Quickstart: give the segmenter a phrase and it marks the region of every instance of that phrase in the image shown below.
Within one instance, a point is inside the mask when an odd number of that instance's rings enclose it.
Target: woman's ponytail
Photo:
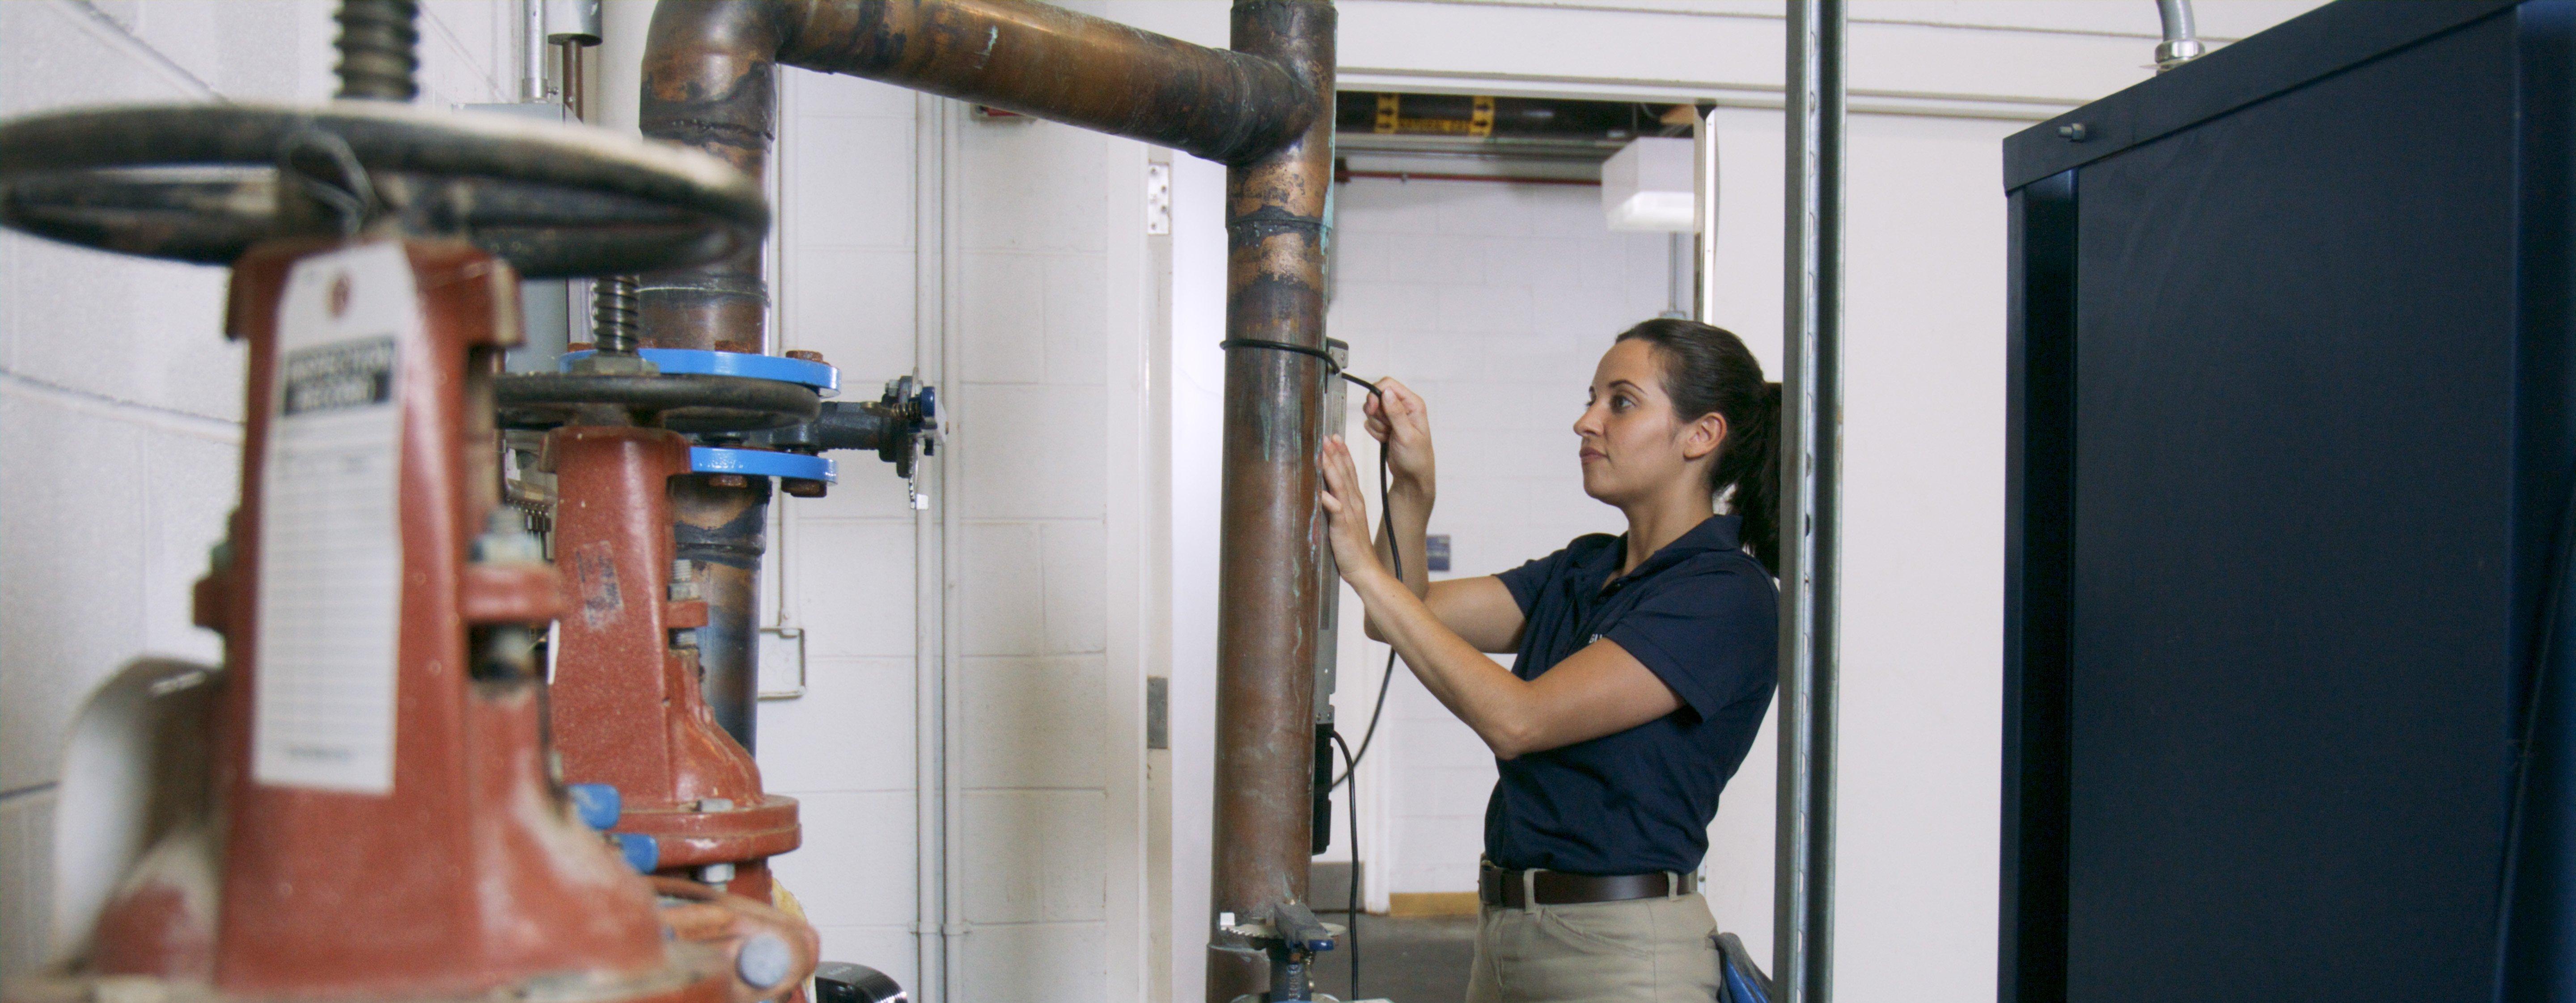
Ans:
[[[1760,364],[1737,336],[1719,327],[1684,320],[1661,318],[1642,322],[1619,335],[1617,340],[1642,340],[1656,347],[1665,362],[1664,388],[1680,419],[1687,422],[1714,412],[1724,417],[1730,432],[1711,471],[1711,487],[1728,513],[1740,517],[1742,540],[1758,560],[1776,575],[1779,567],[1780,432],[1783,415],[1780,383],[1765,381]]]

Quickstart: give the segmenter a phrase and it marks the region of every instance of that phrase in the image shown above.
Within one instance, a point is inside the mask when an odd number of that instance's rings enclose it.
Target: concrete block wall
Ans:
[[[241,413],[240,350],[222,339],[223,270],[106,255],[0,232],[0,977],[26,971],[47,956],[53,788],[64,730],[91,687],[122,664],[145,652],[213,661],[219,639],[190,625],[189,592],[235,498]],[[319,101],[334,91],[331,4],[322,0],[31,0],[0,6],[0,117],[108,102]],[[516,76],[514,6],[478,0],[429,0],[421,13],[423,106],[507,100]]]
[[[962,870],[968,975],[955,1000],[1107,999],[1109,853],[1107,809],[1112,782],[1133,785],[1141,778],[1110,776],[1105,612],[1107,270],[1111,233],[1106,181],[1113,139],[1051,122],[977,122],[960,111],[959,179],[950,210],[958,214],[964,351],[952,381],[960,423],[953,440],[964,519],[950,541],[964,547],[963,579],[952,583],[963,624],[962,776],[964,856],[950,864]]]
[[[761,701],[758,756],[767,788],[800,800],[805,845],[772,865],[823,936],[826,957],[871,965],[909,986],[918,984],[912,924],[916,918],[915,627],[915,519],[902,483],[871,454],[842,454],[842,482],[824,499],[777,498],[766,603],[804,635],[803,696]],[[880,382],[916,370],[915,99],[911,92],[866,81],[789,70],[782,75],[777,166],[773,339],[776,347],[818,351],[844,372],[844,399],[874,399]]]
[[[1053,123],[980,121],[962,105],[868,82],[796,71],[784,74],[778,155],[777,346],[819,351],[844,370],[845,396],[856,397],[939,356],[942,324],[958,329],[941,395],[953,500],[946,544],[957,552],[956,575],[944,584],[959,644],[947,657],[955,701],[956,859],[965,977],[950,999],[1107,998],[1109,803],[1105,437],[1108,310],[1106,164],[1119,141]],[[871,455],[849,454],[830,498],[779,503],[774,613],[806,632],[804,695],[763,701],[759,756],[771,788],[803,801],[807,844],[775,865],[824,936],[826,956],[880,967],[907,985],[921,985],[912,925],[936,887],[920,887],[916,721],[927,693],[918,672],[916,576],[940,574],[916,559],[917,519],[903,483]],[[955,287],[954,315],[923,317],[915,286]],[[949,179],[945,200],[919,198],[924,175]],[[925,127],[945,127],[953,143],[918,143]],[[951,243],[923,248],[924,224]]]

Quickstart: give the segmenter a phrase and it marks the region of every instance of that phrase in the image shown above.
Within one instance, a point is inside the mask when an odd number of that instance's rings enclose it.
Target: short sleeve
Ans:
[[[1516,602],[1523,616],[1527,617],[1546,583],[1555,578],[1570,549],[1566,548],[1494,575],[1504,585]]]
[[[1727,705],[1777,683],[1777,590],[1769,577],[1730,561],[1710,569],[1660,577],[1641,584],[1651,591],[1601,633],[1602,638],[1615,642],[1657,676],[1703,720]]]

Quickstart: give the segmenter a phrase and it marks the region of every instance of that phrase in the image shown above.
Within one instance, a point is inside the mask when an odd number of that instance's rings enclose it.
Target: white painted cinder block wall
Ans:
[[[958,646],[947,654],[957,803],[953,833],[960,979],[948,999],[1127,998],[1135,995],[1139,833],[1109,817],[1115,804],[1132,809],[1141,791],[1142,713],[1117,713],[1137,700],[1143,674],[1129,649],[1120,688],[1109,680],[1109,393],[1111,164],[1141,181],[1142,146],[1047,122],[978,122],[961,105],[863,81],[792,71],[782,77],[776,344],[820,351],[842,368],[853,395],[895,375],[934,369],[945,341],[946,488],[931,480],[932,503],[947,514],[952,574],[945,587]],[[851,455],[830,499],[781,501],[775,612],[807,635],[804,695],[762,703],[760,759],[772,788],[803,801],[806,847],[776,864],[825,937],[825,955],[881,967],[910,987],[922,985],[913,932],[922,897],[946,892],[921,880],[917,737],[916,575],[940,575],[916,554],[917,517],[901,482],[871,456]],[[946,200],[919,196],[924,177],[953,186]],[[1114,930],[1128,946],[1126,965],[1110,940]]]
[[[189,595],[234,498],[239,434],[241,352],[221,337],[224,270],[112,256],[0,232],[0,975],[21,973],[46,956],[53,793],[63,728],[93,685],[136,655],[151,653],[212,660],[219,656],[219,639],[190,625]],[[331,4],[322,0],[33,0],[0,5],[0,117],[107,101],[318,101],[334,91]],[[479,0],[429,0],[422,13],[423,104],[506,101],[515,78],[512,8]]]

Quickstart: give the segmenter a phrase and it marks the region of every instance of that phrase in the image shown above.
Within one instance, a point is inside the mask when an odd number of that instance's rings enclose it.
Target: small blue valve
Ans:
[[[658,841],[650,835],[633,833],[615,833],[613,836],[625,861],[639,873],[649,874],[658,867]]]
[[[617,789],[611,785],[595,783],[568,784],[567,791],[579,819],[594,830],[605,831],[613,827],[622,815],[622,799]]]

